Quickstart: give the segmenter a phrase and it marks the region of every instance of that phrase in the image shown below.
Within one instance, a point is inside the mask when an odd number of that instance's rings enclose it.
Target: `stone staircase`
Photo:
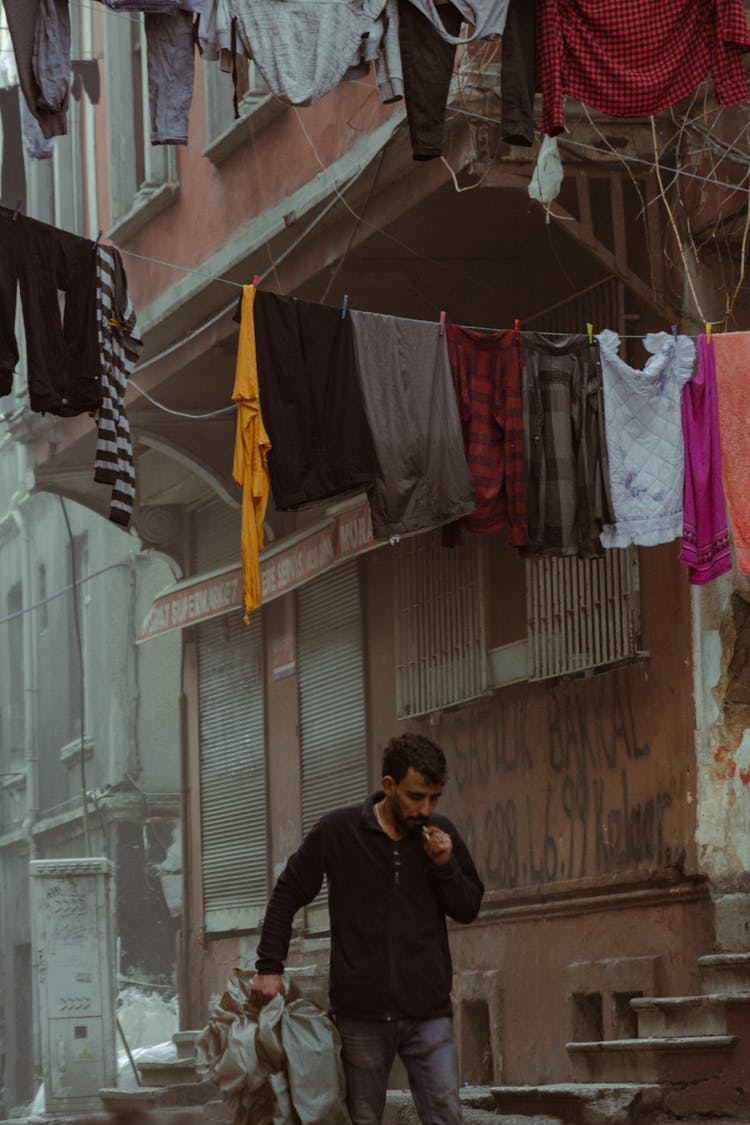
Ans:
[[[750,953],[710,955],[698,959],[702,990],[699,996],[631,998],[630,1005],[637,1017],[637,1037],[588,1042],[574,1041],[567,1044],[574,1083],[543,1087],[495,1087],[493,1091],[499,1112],[553,1113],[577,1125],[595,1125],[606,1120],[613,1125],[639,1125],[666,1115],[675,1118],[700,1115],[722,1116],[744,1122],[750,1121]]]
[[[174,1034],[172,1038],[176,1048],[176,1058],[168,1061],[143,1061],[136,1064],[141,1084],[135,1089],[105,1088],[98,1091],[105,1112],[121,1115],[126,1121],[130,1116],[137,1120],[139,1112],[157,1111],[159,1120],[168,1121],[173,1117],[181,1123],[196,1117],[210,1125],[226,1125],[231,1117],[222,1101],[217,1087],[211,1082],[201,1080],[196,1069],[195,1043],[201,1031],[182,1031]]]

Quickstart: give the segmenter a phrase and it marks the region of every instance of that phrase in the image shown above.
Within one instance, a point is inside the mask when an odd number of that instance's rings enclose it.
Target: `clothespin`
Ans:
[[[345,293],[343,298],[341,318],[342,320],[345,319],[348,305],[348,294]]]
[[[103,233],[102,228],[98,232],[96,239],[92,244],[92,250],[96,250],[101,238]]]
[[[12,220],[16,221],[21,208],[23,204],[23,199],[19,198],[17,201],[15,209],[12,216]]]
[[[706,340],[708,344],[711,338],[711,334],[712,324],[711,322],[705,322],[705,328]]]
[[[446,313],[444,310],[440,312],[439,326],[439,333],[442,337],[445,333]]]
[[[588,342],[589,344],[593,344],[594,340],[593,339],[593,323],[587,323],[586,328],[587,328]]]
[[[261,279],[259,275],[255,274],[253,278],[252,284],[254,288],[257,288],[260,283]]]
[[[671,327],[672,333],[674,338],[677,339],[678,333],[678,327],[675,323]]]

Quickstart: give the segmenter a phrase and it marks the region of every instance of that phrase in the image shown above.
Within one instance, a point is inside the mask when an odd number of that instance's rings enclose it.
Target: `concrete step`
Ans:
[[[629,1003],[638,1016],[638,1038],[688,1037],[706,1035],[724,1035],[732,1032],[729,1026],[728,1012],[742,1005],[750,1005],[750,992],[739,994],[704,994],[699,996],[634,998]]]
[[[605,1083],[561,1083],[536,1086],[504,1086],[491,1088],[498,1115],[523,1115],[527,1123],[533,1115],[547,1114],[572,1125],[628,1125],[640,1119],[642,1114],[655,1112],[659,1107],[661,1094],[659,1085],[632,1083],[617,1084]]]
[[[717,994],[724,995],[750,992],[750,953],[723,953],[725,954],[706,955],[698,958],[698,965],[701,975],[701,989],[704,994]]]
[[[163,1108],[174,1107],[207,1106],[217,1101],[223,1107],[216,1085],[211,1082],[205,1081],[163,1086],[141,1086],[134,1090],[125,1090],[117,1088],[103,1088],[99,1090],[99,1096],[105,1111],[112,1113],[132,1113],[138,1110],[145,1111],[159,1110]]]
[[[667,1084],[689,1080],[700,1081],[720,1073],[733,1049],[740,1040],[736,1035],[694,1035],[696,1036],[632,1039],[592,1042],[571,1042],[566,1045],[575,1082],[612,1083]]]
[[[494,1098],[490,1087],[463,1087],[460,1092],[463,1125],[565,1125],[560,1118],[540,1113],[531,1117],[523,1114],[500,1114],[495,1107]],[[416,1113],[410,1093],[403,1090],[388,1090],[386,1098],[386,1105],[381,1125],[420,1125],[420,1119]]]
[[[161,1087],[194,1083],[200,1081],[196,1068],[195,1059],[178,1058],[170,1061],[149,1061],[145,1060],[136,1064],[144,1086],[153,1087]]]
[[[202,1030],[183,1030],[173,1034],[172,1039],[176,1047],[178,1060],[185,1059],[195,1059],[195,1044],[197,1040],[202,1034]]]

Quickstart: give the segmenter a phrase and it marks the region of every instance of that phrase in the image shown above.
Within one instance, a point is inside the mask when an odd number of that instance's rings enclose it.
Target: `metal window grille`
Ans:
[[[402,718],[429,713],[479,696],[487,688],[487,662],[480,599],[479,545],[476,536],[467,535],[463,546],[452,549],[442,547],[440,529],[403,540],[395,546],[396,671],[397,713]]]
[[[553,558],[531,559],[526,563],[529,654],[529,680],[539,680],[578,673],[632,659],[637,655],[639,636],[639,605],[638,554],[634,547],[623,550],[607,550],[602,559]]]

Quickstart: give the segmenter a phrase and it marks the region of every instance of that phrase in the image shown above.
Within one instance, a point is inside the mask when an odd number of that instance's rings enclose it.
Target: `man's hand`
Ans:
[[[422,830],[424,848],[431,861],[440,867],[448,862],[452,854],[453,848],[452,840],[449,834],[434,826],[425,826]]]
[[[251,997],[258,1005],[262,1006],[269,1002],[276,995],[281,991],[282,995],[285,991],[282,975],[278,974],[262,974],[258,973],[255,977],[251,986],[250,993]]]

